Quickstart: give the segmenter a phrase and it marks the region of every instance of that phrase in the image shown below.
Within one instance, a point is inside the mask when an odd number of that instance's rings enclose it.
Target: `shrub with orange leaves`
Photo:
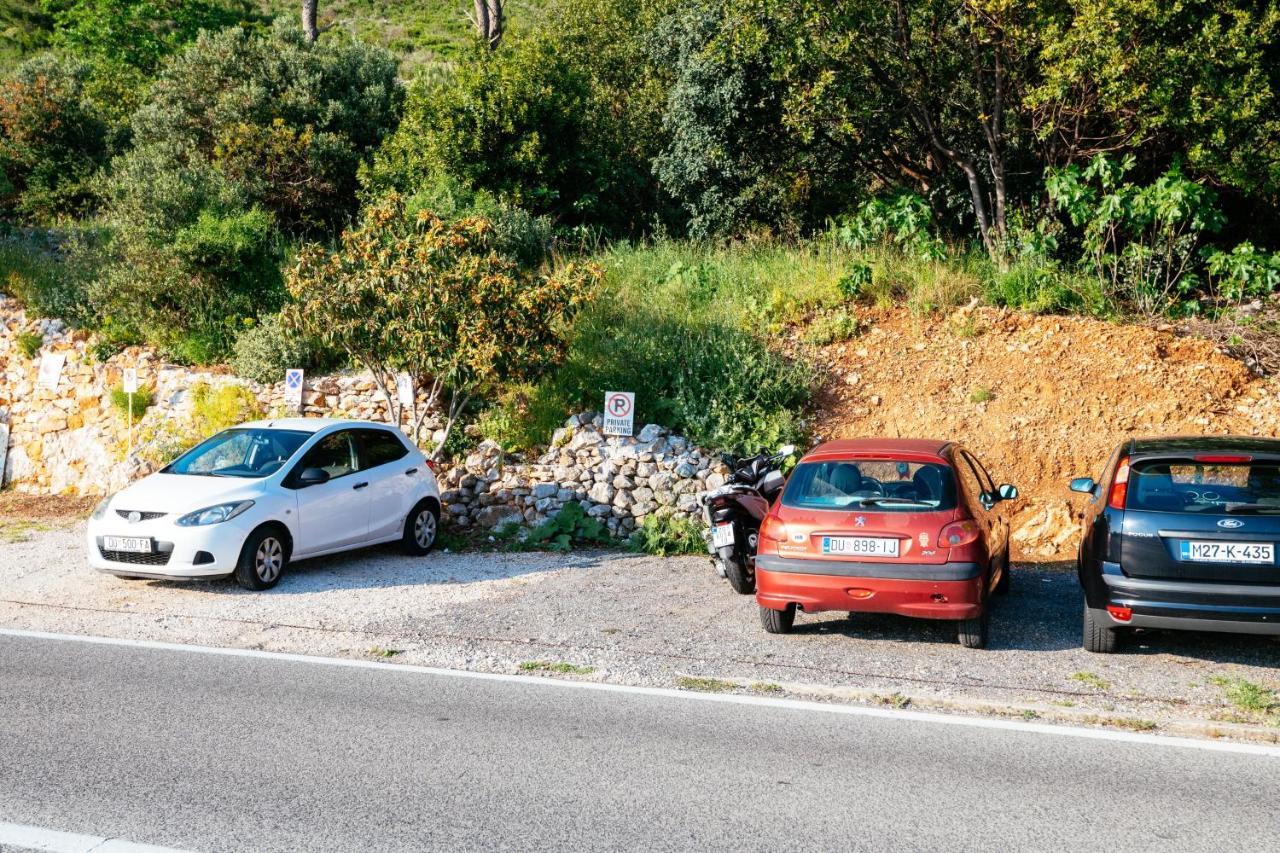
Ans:
[[[360,226],[346,231],[334,251],[316,243],[303,247],[286,279],[293,302],[285,311],[286,321],[299,331],[343,352],[372,373],[387,399],[393,421],[408,425],[416,442],[427,414],[438,409],[445,415],[444,434],[433,451],[437,454],[471,398],[494,392],[506,384],[532,381],[558,364],[565,354],[567,322],[591,298],[602,272],[592,264],[564,263],[548,270],[526,270],[495,252],[493,224],[478,216],[449,223],[427,211],[407,212],[403,199],[394,194],[368,209]],[[403,408],[396,398],[393,376],[401,372],[412,377],[420,402]]]

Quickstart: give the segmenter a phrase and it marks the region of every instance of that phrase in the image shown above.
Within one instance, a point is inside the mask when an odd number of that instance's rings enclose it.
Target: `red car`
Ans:
[[[761,525],[756,563],[757,596],[762,624],[771,634],[791,631],[797,608],[809,613],[824,611],[877,612],[956,622],[959,641],[969,648],[985,647],[988,635],[988,597],[1009,590],[1009,527],[1003,503],[1017,497],[1016,487],[997,484],[971,453],[953,442],[909,439],[857,439],[830,442],[815,448],[798,463],[781,495]]]

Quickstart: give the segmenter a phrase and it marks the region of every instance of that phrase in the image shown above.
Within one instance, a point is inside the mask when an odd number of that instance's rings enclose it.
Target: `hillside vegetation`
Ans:
[[[911,0],[830,3],[823,0],[529,0],[507,3],[505,37],[492,49],[470,27],[467,2],[321,0],[317,41],[301,31],[298,3],[262,0],[0,0],[7,71],[0,92],[0,285],[36,315],[61,317],[93,333],[99,355],[142,343],[183,364],[223,363],[259,381],[276,381],[285,367],[370,369],[379,380],[404,372],[458,424],[442,451],[455,454],[485,436],[516,450],[538,446],[568,412],[596,407],[605,388],[636,389],[641,419],[661,421],[713,449],[744,450],[841,430],[888,430],[892,423],[832,418],[831,356],[891,315],[928,329],[966,306],[1193,330],[1265,374],[1280,364],[1275,296],[1280,280],[1280,5],[1239,0],[1069,0],[1045,4]],[[999,409],[1009,399],[994,378],[966,376],[967,398]]]

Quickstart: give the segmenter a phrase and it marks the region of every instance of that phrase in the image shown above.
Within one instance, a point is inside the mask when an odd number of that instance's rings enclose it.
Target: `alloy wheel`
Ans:
[[[437,521],[430,509],[423,509],[416,518],[414,524],[414,537],[417,544],[424,549],[429,548],[434,542],[437,530]]]
[[[275,580],[279,575],[282,569],[284,561],[284,554],[283,547],[280,541],[273,537],[265,537],[259,545],[255,555],[255,571],[261,581],[269,583]]]

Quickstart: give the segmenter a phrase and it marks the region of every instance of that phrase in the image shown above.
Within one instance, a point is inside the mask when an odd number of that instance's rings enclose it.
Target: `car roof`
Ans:
[[[834,440],[824,443],[808,452],[803,460],[879,454],[889,455],[900,454],[941,459],[954,442],[930,439],[898,438],[858,438]]]
[[[264,419],[242,424],[239,428],[257,428],[290,430],[316,433],[332,427],[369,427],[387,430],[393,429],[392,425],[382,422],[376,422],[367,420],[311,417],[284,417],[286,418]]]
[[[1127,443],[1129,455],[1155,455],[1211,452],[1222,453],[1280,454],[1280,439],[1252,436],[1205,436],[1175,436],[1134,438]]]

